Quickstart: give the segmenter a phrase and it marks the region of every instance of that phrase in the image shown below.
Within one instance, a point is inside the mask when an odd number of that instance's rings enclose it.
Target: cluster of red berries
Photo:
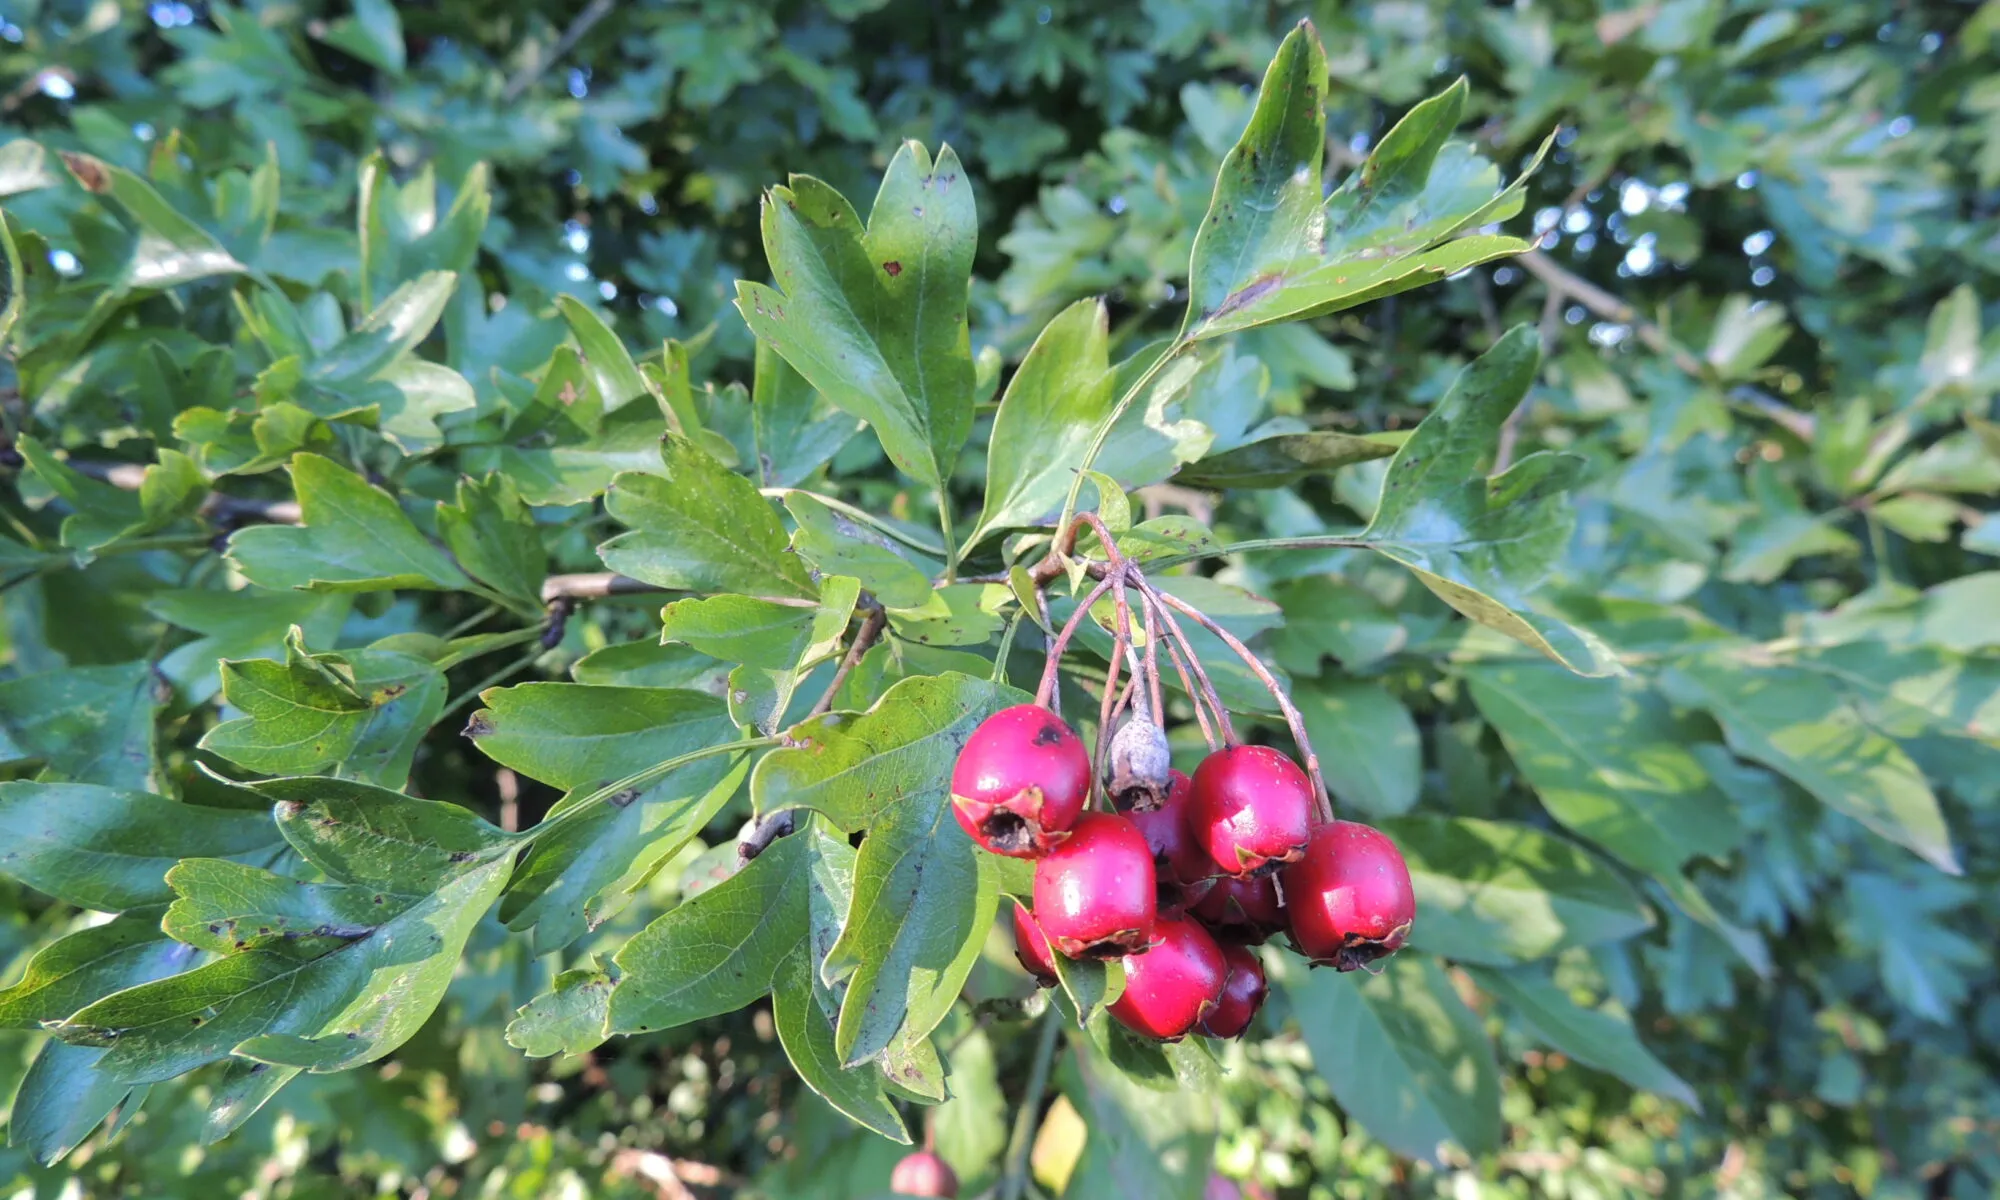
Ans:
[[[956,820],[975,841],[993,853],[1036,860],[1032,911],[1016,906],[1017,955],[1044,987],[1056,983],[1055,952],[1072,959],[1123,959],[1126,989],[1109,1010],[1123,1025],[1147,1037],[1171,1041],[1194,1031],[1220,1039],[1241,1036],[1264,1000],[1267,981],[1251,946],[1282,930],[1312,963],[1351,970],[1401,948],[1415,916],[1415,903],[1407,866],[1390,838],[1367,826],[1341,820],[1315,825],[1315,794],[1306,773],[1284,753],[1261,745],[1226,745],[1212,752],[1190,777],[1165,768],[1163,735],[1157,771],[1132,771],[1127,761],[1111,789],[1122,812],[1086,812],[1094,775],[1084,744],[1061,718],[1041,705],[1025,704],[999,711],[976,728],[956,762],[952,785]]]

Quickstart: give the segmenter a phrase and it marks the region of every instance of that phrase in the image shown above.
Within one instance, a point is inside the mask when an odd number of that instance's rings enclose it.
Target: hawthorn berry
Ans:
[[[1190,909],[1191,914],[1204,923],[1218,938],[1253,944],[1262,943],[1272,934],[1287,927],[1276,878],[1267,876],[1249,879],[1220,878]]]
[[[1201,1021],[1200,1031],[1207,1036],[1224,1039],[1241,1037],[1265,1001],[1268,986],[1263,966],[1255,952],[1242,945],[1224,943],[1220,946],[1228,969],[1218,1006]]]
[[[1189,919],[1162,918],[1154,925],[1156,944],[1143,952],[1124,957],[1125,990],[1108,1008],[1112,1016],[1134,1032],[1159,1040],[1178,1040],[1211,1014],[1221,1001],[1229,968],[1221,948],[1201,925]]]
[[[933,1151],[925,1149],[911,1153],[900,1160],[893,1169],[890,1184],[891,1191],[902,1196],[955,1200],[958,1194],[958,1179],[948,1164]]]
[[[1191,782],[1185,774],[1176,770],[1169,772],[1169,788],[1159,807],[1149,810],[1134,810],[1125,814],[1147,839],[1155,864],[1159,911],[1177,911],[1198,899],[1213,883],[1214,867],[1204,847],[1194,839],[1186,821]]]
[[[1145,811],[1158,808],[1168,795],[1175,773],[1170,766],[1170,752],[1164,730],[1148,716],[1138,715],[1121,727],[1112,738],[1107,765],[1106,791],[1122,809]]]
[[[1144,836],[1125,816],[1088,812],[1078,819],[1066,838],[1036,864],[1033,887],[1034,919],[1052,946],[1068,957],[1106,959],[1145,949],[1150,943],[1156,916],[1156,879],[1152,854]]]
[[[1353,970],[1401,948],[1415,917],[1416,904],[1407,864],[1393,842],[1378,830],[1356,822],[1334,821],[1315,830],[1303,859],[1286,868],[1282,878],[1289,925],[1296,948],[1316,965],[1331,965],[1342,971]]]
[[[1013,919],[1017,959],[1042,987],[1052,987],[1059,981],[1048,940],[1027,908],[1017,902],[1014,906]]]
[[[1038,705],[1026,704],[1005,708],[983,721],[974,731],[956,761],[951,782],[955,818],[979,845],[999,855],[1033,858],[1043,855],[1066,835],[1085,806],[1091,791],[1091,760],[1082,742],[1060,717]]]
[[[1306,774],[1288,757],[1270,746],[1227,746],[1210,754],[1198,767],[1193,778],[1188,821],[1191,830],[1224,875],[1242,877],[1271,873],[1286,863],[1296,861],[1304,852],[1311,833],[1314,793]]]

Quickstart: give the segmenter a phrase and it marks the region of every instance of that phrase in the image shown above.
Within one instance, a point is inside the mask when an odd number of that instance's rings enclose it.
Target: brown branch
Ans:
[[[253,521],[281,524],[299,524],[302,520],[301,506],[294,500],[259,500],[213,491],[197,510],[199,516],[225,528]],[[126,463],[109,463],[71,460],[66,464],[79,474],[108,483],[123,490],[136,491],[142,486],[148,467],[142,464]]]
[[[1704,361],[1672,341],[1658,325],[1644,319],[1635,308],[1608,291],[1562,267],[1540,250],[1529,250],[1518,257],[1521,266],[1555,292],[1573,299],[1601,318],[1630,325],[1640,341],[1654,351],[1666,355],[1678,369],[1705,382],[1711,379]],[[1817,425],[1813,417],[1783,404],[1755,388],[1744,386],[1733,388],[1730,396],[1786,429],[1801,440],[1811,442]]]

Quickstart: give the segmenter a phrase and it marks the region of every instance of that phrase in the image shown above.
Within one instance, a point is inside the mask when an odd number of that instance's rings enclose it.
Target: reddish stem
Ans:
[[[1164,594],[1141,578],[1137,583],[1143,593],[1162,606],[1158,610],[1170,637],[1180,645],[1188,666],[1199,685],[1199,692],[1190,691],[1191,698],[1198,695],[1206,700],[1215,717],[1223,745],[1233,748],[1238,742],[1229,715],[1191,643],[1183,632],[1173,614],[1164,607]]]
[[[1161,604],[1183,612],[1225,643],[1262,682],[1278,704],[1303,758],[1315,791],[1316,807],[1321,821],[1329,823],[1335,819],[1331,801],[1320,770],[1318,760],[1306,732],[1302,718],[1286,693],[1262,662],[1236,637],[1196,608],[1174,596],[1148,587]]]
[[[1081,620],[1090,609],[1112,586],[1111,581],[1107,579],[1100,582],[1082,601],[1048,649],[1044,672],[1036,694],[1036,703],[1044,707],[1050,706],[1055,688],[1058,668],[1062,657]]]

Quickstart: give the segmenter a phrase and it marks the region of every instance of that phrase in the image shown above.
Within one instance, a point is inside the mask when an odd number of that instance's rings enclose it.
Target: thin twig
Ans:
[[[1069,643],[1081,621],[1091,608],[1111,587],[1110,580],[1103,580],[1083,599],[1047,650],[1044,671],[1036,693],[1036,704],[1049,708],[1054,693],[1059,665]]]
[[[594,0],[574,19],[547,53],[536,55],[534,59],[520,68],[504,85],[500,98],[503,103],[513,103],[601,20],[612,12],[615,6],[613,0]]]
[[[1262,682],[1278,704],[1301,754],[1314,788],[1321,821],[1331,822],[1334,818],[1332,804],[1301,716],[1285,691],[1261,661],[1236,637],[1195,607],[1168,593],[1155,593],[1161,603],[1186,614],[1224,642]]]
[[[886,611],[879,605],[869,611],[847,652],[840,663],[826,690],[808,712],[807,719],[821,715],[829,710],[836,695],[860,660],[875,643],[886,624]]]
[[[1706,381],[1711,377],[1706,365],[1692,353],[1671,341],[1659,326],[1641,317],[1636,309],[1608,291],[1562,267],[1541,250],[1530,250],[1519,256],[1520,265],[1553,290],[1573,299],[1601,318],[1630,325],[1637,339],[1656,352],[1665,354],[1675,366],[1687,374]],[[1803,441],[1811,441],[1817,425],[1813,416],[1785,405],[1752,387],[1738,386],[1731,394]]]
[[[1200,691],[1190,691],[1190,698],[1200,697],[1196,702],[1198,711],[1201,700],[1206,700],[1215,718],[1223,746],[1233,747],[1238,744],[1231,719],[1191,642],[1172,613],[1164,607],[1163,593],[1142,579],[1138,582],[1142,592],[1152,598],[1156,605],[1169,637],[1179,644],[1186,658],[1186,668],[1192,672]],[[1182,663],[1177,655],[1175,659],[1178,668]]]
[[[999,1186],[1000,1200],[1022,1200],[1028,1181],[1029,1157],[1033,1142],[1033,1136],[1054,1058],[1060,1029],[1060,1009],[1052,1003],[1044,1016],[1026,1089],[1016,1117],[1008,1149],[1006,1170]]]
[[[1184,693],[1188,696],[1201,732],[1208,747],[1212,751],[1218,748],[1217,736],[1210,724],[1201,695],[1190,678],[1187,667],[1173,643],[1169,641],[1166,648],[1170,659],[1181,681]],[[1149,598],[1147,604],[1152,605]]]

